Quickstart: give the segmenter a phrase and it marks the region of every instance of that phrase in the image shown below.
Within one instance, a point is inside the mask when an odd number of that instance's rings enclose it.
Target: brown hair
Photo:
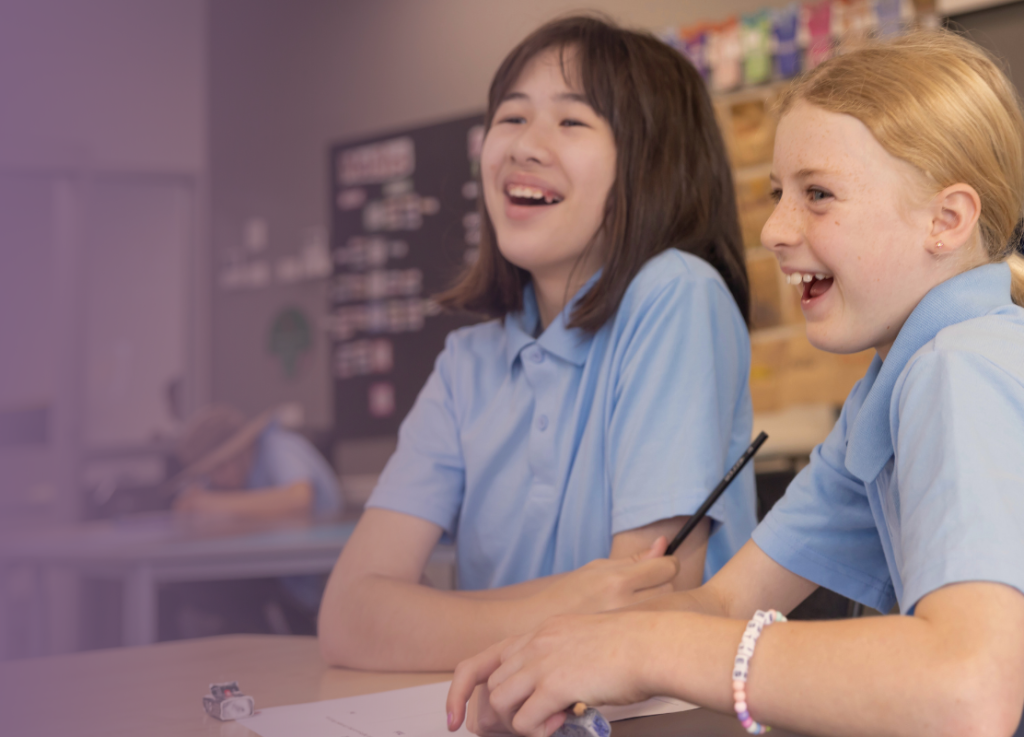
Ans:
[[[989,262],[1008,261],[1013,275],[1012,297],[1017,304],[1024,304],[1024,258],[1017,251],[1024,226],[1024,119],[1018,94],[996,62],[976,44],[950,31],[917,31],[897,39],[875,43],[829,60],[798,81],[779,102],[781,115],[800,99],[830,112],[849,115],[861,121],[885,150],[917,168],[935,192],[956,183],[965,183],[977,190],[982,206],[978,227],[982,244]]]
[[[484,127],[489,130],[496,110],[527,64],[540,53],[558,48],[565,72],[565,52],[571,52],[582,93],[594,111],[609,122],[617,150],[616,177],[609,194],[603,225],[603,270],[597,282],[575,306],[568,326],[596,332],[616,311],[628,286],[646,261],[670,247],[701,256],[720,272],[746,321],[749,310],[749,289],[730,168],[707,90],[697,71],[677,52],[651,35],[626,30],[598,17],[576,16],[553,21],[534,31],[505,58],[491,84]],[[481,198],[481,237],[478,259],[463,274],[454,287],[436,298],[445,306],[500,317],[522,309],[522,292],[531,275],[505,259],[498,249],[492,223]]]

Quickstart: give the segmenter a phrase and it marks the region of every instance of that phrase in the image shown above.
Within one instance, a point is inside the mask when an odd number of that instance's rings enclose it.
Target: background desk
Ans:
[[[221,737],[255,737],[254,733],[234,722],[219,722],[204,713],[200,702],[210,683],[236,679],[245,693],[253,696],[258,708],[344,697],[427,684],[450,679],[451,673],[378,673],[329,668],[321,660],[315,638],[254,635],[233,635],[0,664],[0,733],[8,737],[186,737],[205,735]],[[613,737],[742,737],[746,734],[735,718],[699,709],[681,713],[614,723]],[[793,737],[789,732],[773,730],[772,735]]]
[[[78,612],[74,602],[62,606],[54,601],[53,590],[69,586],[74,590],[83,577],[120,580],[122,587],[122,645],[150,644],[157,640],[158,590],[161,583],[328,573],[355,527],[356,515],[331,522],[314,522],[307,520],[280,520],[269,523],[226,521],[201,523],[167,513],[123,520],[95,522],[14,535],[5,535],[0,543],[0,585],[13,576],[31,576],[31,606],[34,616],[32,654],[60,653],[75,649]],[[435,553],[431,563],[438,566],[454,560],[454,548],[442,545]],[[64,576],[64,581],[50,586],[47,581]],[[12,619],[0,612],[0,621]]]

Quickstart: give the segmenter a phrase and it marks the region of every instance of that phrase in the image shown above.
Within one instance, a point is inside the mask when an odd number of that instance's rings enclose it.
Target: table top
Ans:
[[[312,520],[305,517],[255,521],[222,518],[204,519],[164,512],[135,515],[119,519],[70,524],[4,534],[0,539],[0,560],[76,564],[123,560],[136,562],[177,561],[192,559],[211,560],[223,555],[246,556],[254,553],[283,554],[290,552],[337,554],[351,535],[358,518],[356,513],[329,520]]]
[[[361,672],[327,667],[320,657],[316,638],[263,635],[231,635],[218,637],[0,663],[0,734],[22,737],[139,737],[187,737],[193,735],[253,737],[254,733],[238,724],[221,722],[205,714],[201,703],[210,683],[237,680],[245,693],[253,696],[258,708],[345,697],[448,680],[450,673],[406,674]]]
[[[255,733],[235,722],[220,722],[204,713],[201,702],[210,683],[237,680],[243,691],[253,697],[258,708],[338,698],[427,684],[450,679],[451,673],[380,673],[331,668],[322,663],[315,638],[265,635],[232,635],[212,638],[97,651],[64,656],[0,663],[0,733],[10,737],[179,737],[214,735],[221,737],[255,737]],[[742,737],[745,733],[734,717],[699,709],[681,713],[614,723],[614,737]],[[779,737],[791,734],[773,729]]]

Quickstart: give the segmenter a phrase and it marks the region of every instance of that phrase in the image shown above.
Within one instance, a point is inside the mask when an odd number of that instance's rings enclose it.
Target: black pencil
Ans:
[[[703,518],[711,507],[768,438],[766,433],[762,431],[755,439],[712,491],[700,507],[687,521],[666,549],[665,555],[672,555],[690,533]]]

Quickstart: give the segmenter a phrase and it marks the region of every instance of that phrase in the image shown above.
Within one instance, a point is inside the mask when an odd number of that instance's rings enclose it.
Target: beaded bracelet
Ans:
[[[733,671],[734,707],[739,720],[747,732],[751,734],[761,734],[770,731],[770,727],[764,726],[753,720],[749,713],[746,696],[745,687],[748,676],[749,661],[753,654],[756,642],[764,628],[777,621],[786,621],[786,617],[782,613],[775,610],[762,611],[758,610],[747,625],[738,648]]]

